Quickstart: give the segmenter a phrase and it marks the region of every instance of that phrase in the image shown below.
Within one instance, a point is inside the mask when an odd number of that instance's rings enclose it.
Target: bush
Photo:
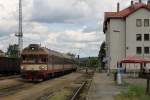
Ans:
[[[126,90],[122,91],[116,98],[118,100],[150,100],[150,96],[145,95],[145,87],[141,85],[137,84],[131,84],[133,85],[129,85]]]
[[[129,85],[127,92],[128,94],[129,92],[130,96],[141,96],[145,94],[145,90],[143,86],[139,85]]]

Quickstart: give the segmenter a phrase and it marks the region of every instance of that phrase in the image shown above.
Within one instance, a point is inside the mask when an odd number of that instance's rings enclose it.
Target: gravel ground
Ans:
[[[32,85],[32,86],[24,88],[21,90],[20,90],[13,94],[6,96],[0,97],[0,100],[36,100],[45,95],[45,93],[48,97],[49,96],[60,89],[65,87],[72,83],[72,82],[77,80],[81,78],[79,77],[82,77],[83,74],[79,73],[72,73],[58,78],[52,79],[51,79],[47,81]],[[0,82],[0,84],[6,84],[4,83],[10,84],[8,83],[12,84],[15,84],[15,82],[17,83],[18,81],[21,82],[17,79],[13,80],[3,80],[3,82]],[[43,99],[46,100],[48,99]],[[30,82],[29,84],[31,84]]]

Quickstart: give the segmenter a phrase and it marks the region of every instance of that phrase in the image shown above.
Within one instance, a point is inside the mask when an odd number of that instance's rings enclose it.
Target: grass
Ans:
[[[115,100],[150,100],[150,96],[146,95],[145,94],[145,87],[139,84],[130,84],[126,87],[128,88],[123,91],[121,91],[121,93],[116,96],[115,95]]]
[[[55,95],[49,98],[49,100],[65,100],[65,94],[68,92],[66,91],[61,91],[59,92]]]
[[[57,94],[56,92],[53,96],[48,97],[48,100],[66,100],[68,96],[72,93],[71,90],[67,88],[64,88],[58,91],[57,90]]]

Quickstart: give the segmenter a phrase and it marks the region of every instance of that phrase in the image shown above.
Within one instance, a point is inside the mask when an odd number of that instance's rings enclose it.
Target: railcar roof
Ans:
[[[32,45],[29,45],[29,46],[25,48],[22,52],[22,55],[32,55],[30,54],[37,55],[54,55],[54,56],[68,59],[72,59],[72,57],[66,54],[62,53],[49,49],[45,47],[42,47],[39,45],[34,44],[35,45],[32,44]],[[35,46],[35,49],[32,49],[32,46],[33,45],[33,46]]]
[[[71,56],[67,55],[68,54],[61,53],[57,51],[56,51],[46,48],[47,49],[48,49],[50,55],[58,56],[59,57],[63,58],[72,59]],[[44,49],[45,49],[45,48],[44,47]]]

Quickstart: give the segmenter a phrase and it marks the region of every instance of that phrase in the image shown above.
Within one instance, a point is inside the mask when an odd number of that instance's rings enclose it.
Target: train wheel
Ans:
[[[44,81],[48,80],[48,78],[43,78],[43,82]]]
[[[43,81],[45,81],[49,79],[49,75],[47,74],[43,76]]]
[[[32,79],[33,83],[35,80],[33,77]]]

